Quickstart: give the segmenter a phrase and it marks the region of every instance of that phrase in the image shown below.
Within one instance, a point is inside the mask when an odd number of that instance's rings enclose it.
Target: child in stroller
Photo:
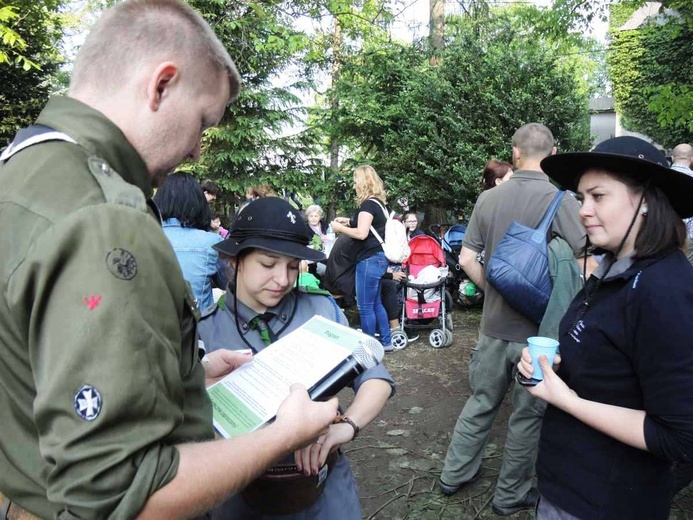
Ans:
[[[432,347],[437,348],[452,345],[452,319],[449,300],[446,296],[446,285],[448,270],[444,253],[439,243],[431,237],[424,235],[413,237],[409,243],[412,252],[403,264],[403,268],[408,275],[408,279],[401,282],[406,289],[406,297],[403,303],[401,312],[400,329],[392,332],[392,346],[399,350],[407,347],[408,339],[404,329],[433,328],[429,335],[429,342]]]

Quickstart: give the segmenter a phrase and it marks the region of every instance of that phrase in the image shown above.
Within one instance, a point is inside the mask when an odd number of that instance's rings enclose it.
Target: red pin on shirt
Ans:
[[[89,308],[89,310],[94,310],[99,304],[101,300],[102,296],[101,295],[95,296],[97,295],[92,295],[88,298],[85,296],[83,299],[85,303]]]

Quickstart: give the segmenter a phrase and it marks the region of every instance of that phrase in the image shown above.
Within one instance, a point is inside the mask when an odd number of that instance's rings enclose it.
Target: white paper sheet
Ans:
[[[357,344],[364,339],[364,334],[319,316],[315,316],[299,328],[267,347],[254,357],[253,361],[239,368],[220,381],[208,388],[213,407],[215,429],[226,438],[252,431],[274,418],[281,403],[288,396],[291,384],[300,383],[310,389],[349,356]]]

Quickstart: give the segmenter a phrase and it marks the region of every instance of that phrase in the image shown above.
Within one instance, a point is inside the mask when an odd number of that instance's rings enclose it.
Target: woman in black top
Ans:
[[[582,203],[580,214],[590,242],[608,253],[572,303],[560,324],[560,370],[555,374],[544,355],[540,359],[545,380],[528,390],[549,403],[542,427],[537,467],[540,497],[537,519],[668,519],[672,486],[672,463],[689,463],[693,458],[693,319],[693,269],[682,252],[686,236],[681,218],[693,216],[693,178],[668,168],[661,153],[647,142],[631,137],[618,137],[599,144],[593,152],[564,154],[546,158],[541,164],[543,171],[565,188],[577,191]],[[526,348],[518,367],[524,377],[532,377],[531,359]]]
[[[371,225],[384,240],[385,226],[387,220],[386,193],[382,181],[371,165],[358,166],[354,172],[354,186],[360,206],[351,219],[339,217],[332,222],[332,229],[337,233],[342,233],[359,241],[360,249],[356,258],[356,297],[363,331],[373,336],[377,329],[380,334],[380,339],[386,351],[392,351],[390,330],[387,314],[381,299],[381,280],[388,267],[388,261],[378,240],[371,231]]]

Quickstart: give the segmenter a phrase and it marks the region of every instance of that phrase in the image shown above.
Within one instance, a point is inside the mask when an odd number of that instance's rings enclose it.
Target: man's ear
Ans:
[[[519,149],[519,148],[513,146],[512,149],[512,158],[513,164],[521,158],[521,153]]]
[[[179,69],[178,65],[172,62],[161,62],[154,70],[147,84],[147,91],[146,91],[149,109],[153,111],[158,110],[162,102],[168,94],[170,87],[179,80]]]
[[[550,155],[555,155],[557,152],[557,148],[555,147],[553,147],[551,151]]]

